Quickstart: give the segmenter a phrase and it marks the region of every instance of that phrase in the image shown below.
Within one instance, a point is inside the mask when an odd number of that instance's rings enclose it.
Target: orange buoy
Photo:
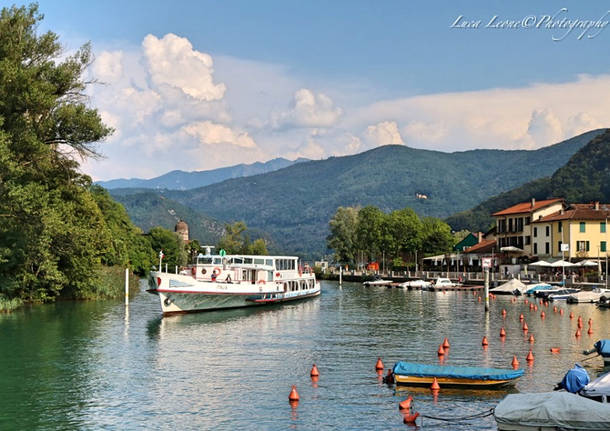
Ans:
[[[503,326],[500,331],[500,337],[504,337],[506,336],[506,332]]]
[[[532,302],[529,307],[529,308],[531,312],[534,308],[534,304]]]
[[[564,311],[563,309],[562,309],[559,310],[560,315],[562,315],[563,317]]]
[[[560,353],[560,348],[558,347],[551,347],[550,350],[551,353]]]
[[[531,349],[530,350],[527,356],[526,357],[526,361],[529,362],[533,362],[534,360],[534,356]]]
[[[436,377],[434,377],[433,381],[430,387],[430,388],[432,391],[436,391],[440,390],[440,385],[439,385]]]
[[[481,302],[481,296],[478,297],[478,302]]]
[[[399,410],[410,410],[413,399],[411,395],[409,395],[409,397],[403,401],[399,403]]]
[[[582,321],[578,321],[577,326],[579,329],[582,329],[583,325]]]
[[[450,348],[450,344],[448,338],[446,337],[445,336],[442,346],[445,350],[446,349]]]
[[[317,364],[313,364],[310,374],[311,377],[315,377],[319,376],[319,372],[316,365]]]
[[[541,314],[541,319],[545,319],[546,315],[544,311],[542,311]]]
[[[575,334],[575,337],[579,338],[581,335],[581,330],[582,329],[578,328]]]
[[[528,327],[527,323],[524,320],[523,324],[522,329],[524,332],[527,332],[529,328]]]
[[[534,311],[538,311],[538,307],[536,304],[534,307]]]
[[[524,320],[524,317],[522,313],[521,313],[519,317],[519,320],[522,321]]]
[[[416,424],[416,420],[419,415],[418,411],[413,414],[409,414],[405,415],[404,416],[403,422],[406,424]]]
[[[530,334],[529,340],[528,338],[529,343],[534,343],[535,341],[535,339],[533,335],[534,334]]]
[[[553,310],[555,313],[559,311],[558,310],[557,306],[555,306],[554,305]]]
[[[592,322],[592,318],[589,318],[588,323],[589,326],[592,326],[593,320]]]
[[[573,312],[570,312],[569,317],[571,319],[575,318],[574,317],[574,316]]]
[[[529,302],[528,298],[527,300],[526,298],[524,301],[525,304],[528,304]]]
[[[482,344],[483,346],[487,346],[489,344],[486,336],[484,336],[482,340]]]
[[[593,334],[593,330],[591,326],[588,328],[587,334],[589,335]]]
[[[502,311],[502,315],[504,318],[507,314],[507,312],[504,308]]]
[[[511,364],[514,369],[518,369],[519,365],[519,362],[515,354],[511,363]]]
[[[379,356],[375,367],[376,370],[382,370],[384,369],[384,365],[380,357]]]
[[[289,401],[296,402],[294,401],[299,401],[300,399],[299,395],[296,389],[296,385],[292,385],[292,387],[291,391],[289,395]]]
[[[443,349],[443,344],[442,344],[440,345],[439,346],[439,347],[437,351],[437,355],[440,356],[444,356],[445,352],[444,347]]]

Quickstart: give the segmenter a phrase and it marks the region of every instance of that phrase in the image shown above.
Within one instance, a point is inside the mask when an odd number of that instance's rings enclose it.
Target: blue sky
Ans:
[[[45,17],[42,27],[59,33],[68,50],[90,40],[99,62],[90,72],[107,84],[91,90],[92,101],[118,132],[100,147],[107,159],[83,165],[95,178],[152,177],[173,169],[200,170],[282,156],[320,158],[363,151],[378,145],[395,144],[445,151],[465,150],[475,148],[530,149],[553,143],[595,127],[608,126],[610,70],[610,28],[583,30],[532,28],[483,28],[496,15],[496,22],[539,22],[548,14],[556,25],[564,18],[574,21],[610,20],[608,2],[547,1],[385,1],[307,1],[221,2],[213,1],[108,1],[102,2],[40,1],[40,8]],[[480,20],[479,28],[450,28],[460,15],[460,23]]]

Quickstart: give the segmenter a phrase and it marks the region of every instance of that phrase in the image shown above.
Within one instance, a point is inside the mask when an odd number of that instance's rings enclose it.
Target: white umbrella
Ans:
[[[580,262],[576,265],[581,266],[590,266],[588,267],[598,266],[598,262],[596,261],[589,260],[585,260]]]
[[[551,267],[553,265],[545,261],[541,260],[527,265],[532,266],[547,267]]]
[[[510,252],[523,253],[524,255],[525,251],[524,250],[514,246],[506,246],[500,248],[500,251],[505,252]]]
[[[578,265],[567,261],[561,260],[557,260],[559,261],[554,262],[549,266],[554,267],[569,267],[578,266]]]

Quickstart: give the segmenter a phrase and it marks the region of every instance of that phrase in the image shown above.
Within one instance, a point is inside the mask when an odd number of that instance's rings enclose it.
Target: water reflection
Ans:
[[[545,307],[546,319],[529,310],[529,305],[506,298],[491,299],[487,316],[477,297],[467,292],[439,293],[368,287],[346,282],[340,290],[335,283],[324,283],[321,297],[277,307],[248,308],[161,318],[156,296],[145,294],[135,296],[127,309],[122,303],[66,303],[28,308],[12,315],[0,315],[0,346],[11,346],[0,354],[0,428],[47,429],[145,429],[149,428],[206,429],[405,429],[396,404],[412,393],[417,411],[440,416],[466,416],[492,407],[510,391],[537,392],[550,390],[577,361],[583,363],[592,378],[604,370],[601,357],[583,361],[582,350],[589,348],[599,338],[609,338],[610,313],[587,304],[573,305],[560,304],[557,312]],[[452,345],[444,358],[445,364],[509,368],[515,354],[526,372],[513,389],[488,391],[441,389],[436,398],[427,388],[391,387],[381,382],[374,368],[379,355],[388,369],[398,360],[438,364],[437,348],[446,336]],[[496,429],[491,417],[470,423],[453,425],[448,430]],[[595,334],[574,337],[579,314],[585,323],[592,317]],[[301,399],[298,406],[290,406],[287,399],[292,385],[297,385]],[[518,314],[523,313],[530,329],[527,335],[522,332]],[[311,364],[316,363],[321,374],[316,382],[310,378]],[[531,347],[536,360],[528,367],[525,358]],[[424,429],[435,429],[443,424],[424,421]],[[490,342],[487,350],[482,349],[481,340],[485,334]],[[550,346],[560,347],[559,354],[550,353]],[[502,326],[507,334],[503,339],[498,335]],[[533,345],[527,338],[534,334]],[[501,309],[508,310],[503,319]]]

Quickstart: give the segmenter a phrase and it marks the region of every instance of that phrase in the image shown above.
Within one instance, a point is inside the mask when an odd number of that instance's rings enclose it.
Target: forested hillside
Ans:
[[[446,222],[451,225],[454,230],[468,229],[473,231],[480,230],[486,230],[493,222],[492,213],[520,202],[527,201],[532,198],[545,199],[552,197],[561,197],[572,203],[584,203],[593,201],[610,202],[610,130],[598,136],[572,156],[566,165],[558,169],[552,176],[539,179],[494,197],[483,202],[470,210],[458,213],[447,218]]]
[[[533,151],[478,150],[453,153],[422,150],[401,146],[386,146],[355,155],[301,163],[267,174],[229,180],[202,188],[184,191],[165,191],[163,195],[197,211],[223,221],[244,220],[249,227],[261,229],[269,233],[281,251],[307,256],[318,256],[324,253],[329,220],[339,206],[375,206],[386,212],[407,207],[412,208],[420,216],[445,217],[457,211],[472,207],[485,199],[534,179],[550,175],[569,160],[571,156],[602,130],[586,133],[558,144]],[[121,200],[132,209],[127,203],[130,197],[125,195]],[[417,193],[426,195],[428,199],[417,199]],[[129,194],[129,190],[116,190],[123,195]]]

